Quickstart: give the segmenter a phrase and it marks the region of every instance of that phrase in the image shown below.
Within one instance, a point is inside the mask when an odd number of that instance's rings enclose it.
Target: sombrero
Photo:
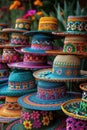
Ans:
[[[24,61],[20,62],[12,63],[8,64],[9,67],[14,68],[28,69],[32,69],[37,68],[37,69],[44,68],[49,68],[52,66],[48,64],[47,61],[47,56],[35,55],[27,53],[24,53],[23,60]]]
[[[24,110],[26,110],[22,112],[22,116],[20,120],[13,121],[10,125],[7,126],[6,130],[11,130],[15,129],[13,130],[19,129],[23,130],[27,129],[31,129],[30,128],[35,130],[39,129],[37,130],[66,130],[65,127],[65,117],[58,116],[58,117],[57,119],[53,116],[55,116],[55,113],[58,115],[58,113],[54,112],[50,111],[34,111],[26,109],[22,109]],[[29,115],[31,115],[30,120],[29,117],[28,119]],[[25,116],[26,114],[26,119],[28,120],[25,120]],[[30,127],[26,125],[28,125],[29,123]],[[33,116],[36,115],[36,118]],[[57,120],[59,119],[60,117],[60,120]],[[45,120],[46,118],[46,122]]]
[[[14,32],[18,32],[22,33],[30,30],[30,23],[31,23],[29,19],[19,18],[16,19],[15,28],[11,28],[3,29],[3,33],[5,31],[6,32],[13,33]]]
[[[67,100],[71,99],[75,97],[75,94],[69,93],[66,94],[66,87],[64,83],[62,82],[63,83],[59,82],[57,83],[53,82],[39,81],[38,80],[37,87],[37,93],[29,94],[30,95],[25,95],[21,97],[18,99],[18,103],[22,106],[29,109],[40,110],[46,110],[44,111],[49,110],[60,110],[61,108],[61,106],[60,108],[61,104]]]
[[[83,83],[85,84],[81,84],[80,87],[83,91],[82,97],[83,98],[79,99],[70,100],[66,102],[62,105],[62,109],[64,113],[71,117],[76,118],[82,120],[87,120],[87,83]]]
[[[23,32],[29,31],[30,29],[30,20],[28,19],[18,18],[17,20],[16,18],[15,28],[13,29],[14,28],[9,28],[3,29],[3,34],[4,32],[9,33],[13,33],[11,35],[11,39],[9,43],[5,44],[4,40],[3,42],[0,46],[0,48],[9,48],[20,47],[29,46],[29,37],[23,35]]]
[[[68,36],[74,36],[72,35],[79,36],[87,36],[87,16],[69,16],[67,22],[66,32],[56,32],[58,33],[54,32],[52,33],[57,36],[57,35],[60,36],[58,35],[63,36],[65,36],[63,37]]]
[[[22,55],[21,55],[17,52],[13,49],[15,48],[4,48],[2,54],[1,58],[0,56],[0,61],[3,63],[11,63],[15,62],[22,61]]]
[[[87,121],[82,120],[73,118],[72,117],[68,117],[66,120],[66,130],[71,130],[69,129],[74,130],[86,130],[87,128]]]
[[[20,118],[21,114],[21,108],[17,102],[18,97],[7,97],[6,95],[5,104],[0,105],[0,123],[8,123]]]
[[[58,29],[58,22],[56,18],[52,17],[41,17],[39,21],[38,30],[34,31],[28,31],[23,34],[26,36],[31,36],[33,37],[31,43],[31,47],[29,48],[30,47],[22,49],[23,52],[35,54],[45,54],[45,50],[51,50],[53,45],[53,40],[54,42],[55,35],[52,34],[52,31],[57,31]]]
[[[54,42],[54,40],[53,36],[51,32],[48,33],[48,31],[29,31],[25,33],[24,34],[24,35],[29,36],[34,36],[32,37],[31,46],[30,47],[26,47],[21,49],[22,52],[24,53],[28,53],[42,55],[48,55],[44,52],[47,50],[52,50]]]
[[[36,91],[36,89],[34,77],[33,77],[31,72],[27,70],[28,71],[24,70],[13,70],[10,74],[10,75],[8,79],[8,85],[7,83],[1,84],[0,89],[0,95],[9,96],[21,96],[25,94],[31,93]]]
[[[2,83],[7,81],[8,79],[9,74],[9,70],[7,64],[5,63],[0,62],[0,83]],[[0,84],[0,85],[1,85],[2,84]]]
[[[41,80],[53,82],[60,82],[75,81],[83,81],[87,80],[87,76],[83,74],[84,75],[81,75],[80,70],[80,60],[77,56],[71,55],[57,55],[53,62],[53,68],[49,69],[47,69],[39,70],[33,73],[34,76],[37,80]]]

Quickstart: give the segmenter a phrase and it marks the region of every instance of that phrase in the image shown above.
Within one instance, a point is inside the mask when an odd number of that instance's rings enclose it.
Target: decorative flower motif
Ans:
[[[74,24],[71,25],[71,30],[76,30],[76,25]]]
[[[62,73],[62,69],[58,69],[57,72],[58,75],[61,75]]]
[[[41,113],[44,117],[45,116],[49,113],[46,111],[41,111]]]
[[[84,28],[87,33],[87,23]]]
[[[27,120],[23,122],[24,127],[28,130],[31,130],[32,129],[32,125],[31,121],[27,121]]]
[[[48,116],[47,116],[43,117],[43,118],[42,122],[45,127],[45,125],[48,126],[50,122],[50,121]]]
[[[40,116],[39,112],[37,111],[33,111],[31,114],[31,118],[35,120],[39,118]]]
[[[28,112],[24,112],[22,115],[24,120],[29,120],[30,118],[30,116]]]
[[[65,71],[65,74],[68,76],[72,75],[71,74],[71,69],[70,71],[69,69]]]
[[[36,128],[40,128],[41,126],[41,124],[40,120],[35,120],[33,123],[33,127]]]
[[[76,52],[76,48],[75,45],[71,44],[73,43],[69,43],[65,45],[64,46],[64,50],[62,51],[67,52]]]
[[[81,31],[83,30],[83,25],[81,24],[78,25],[78,30]]]
[[[29,29],[29,24],[26,24],[25,27],[27,29]]]
[[[21,24],[23,23],[19,24],[19,28],[23,28],[23,24]]]
[[[71,29],[70,28],[70,24],[68,22],[67,26],[67,30]]]

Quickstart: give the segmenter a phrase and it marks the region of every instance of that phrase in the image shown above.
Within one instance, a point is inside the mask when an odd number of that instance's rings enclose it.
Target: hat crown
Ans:
[[[29,19],[17,18],[19,19],[16,19],[15,29],[24,30],[28,31],[27,30],[29,31],[30,30],[30,26],[31,22]]]
[[[58,20],[56,18],[52,17],[41,17],[39,21],[38,30],[52,31],[57,31],[58,29]]]
[[[67,22],[67,32],[69,32],[73,33],[78,32],[79,34],[83,33],[83,34],[87,33],[87,16],[69,16]]]
[[[11,72],[9,77],[8,82],[9,89],[14,90],[26,90],[32,88],[36,87],[35,86],[35,81],[33,76],[31,72],[30,71],[22,70],[13,70],[15,71]]]
[[[59,76],[60,79],[60,77],[63,78],[70,78],[74,77],[72,78],[79,76],[80,74],[80,59],[77,57],[73,55],[60,55],[56,56],[56,58],[54,59],[53,66],[53,73],[55,76]]]
[[[30,71],[22,70],[15,70],[11,72],[9,77],[9,81],[18,82],[30,81],[31,80],[35,78],[33,77],[31,72]]]

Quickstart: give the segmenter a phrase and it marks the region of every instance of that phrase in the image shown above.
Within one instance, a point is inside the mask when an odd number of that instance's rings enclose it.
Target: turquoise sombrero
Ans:
[[[0,87],[0,95],[11,96],[19,96],[33,92],[37,91],[36,90],[35,86],[35,82],[34,77],[33,77],[31,72],[30,71],[22,70],[13,70],[10,74],[9,78],[8,79],[8,83],[1,84]]]
[[[87,80],[87,76],[83,74],[84,75],[81,75],[80,70],[80,60],[77,56],[73,55],[57,55],[53,62],[53,68],[51,69],[47,69],[39,70],[33,73],[34,76],[37,80],[41,80],[53,82],[60,82],[75,81],[83,81]]]

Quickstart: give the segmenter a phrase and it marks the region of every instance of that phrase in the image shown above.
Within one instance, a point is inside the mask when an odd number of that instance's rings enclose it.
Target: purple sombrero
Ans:
[[[36,55],[30,54],[25,53],[23,58],[23,62],[19,62],[13,63],[8,64],[9,67],[14,68],[19,68],[26,69],[33,68],[31,69],[38,68],[36,69],[45,68],[49,68],[52,66],[48,64],[47,61],[47,56]]]

